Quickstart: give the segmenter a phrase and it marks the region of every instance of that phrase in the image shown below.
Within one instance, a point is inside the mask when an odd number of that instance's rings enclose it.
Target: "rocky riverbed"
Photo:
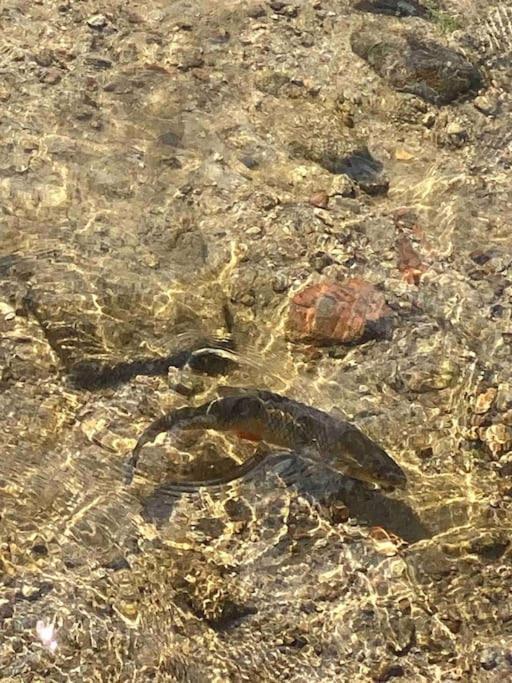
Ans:
[[[362,0],[75,2],[67,0],[5,0],[0,11],[0,672],[5,681],[429,681],[503,681],[512,678],[512,366],[511,115],[512,3],[469,0]],[[165,410],[214,398],[220,385],[263,387],[342,415],[380,443],[404,467],[410,483],[404,492],[382,492],[294,458],[263,469],[255,479],[177,500],[166,495],[165,479],[213,476],[252,454],[253,445],[227,437],[193,433],[148,445],[140,473],[129,488],[123,482],[122,467],[143,428]],[[220,377],[174,366],[167,376],[135,376],[126,383],[90,391],[71,382],[73,367],[105,367],[136,358],[162,357],[227,338],[233,341],[233,363]]]

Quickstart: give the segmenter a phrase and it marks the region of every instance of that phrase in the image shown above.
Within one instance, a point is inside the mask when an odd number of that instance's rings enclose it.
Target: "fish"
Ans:
[[[234,434],[240,438],[257,442],[263,442],[299,453],[305,457],[346,476],[383,488],[406,488],[407,476],[398,463],[379,445],[352,423],[303,403],[269,391],[257,389],[243,389],[220,397],[196,407],[187,406],[176,409],[152,422],[140,436],[125,469],[125,483],[131,483],[144,446],[165,431],[208,429]],[[222,477],[195,483],[195,487],[223,484],[245,476],[262,462],[265,455],[258,453]]]

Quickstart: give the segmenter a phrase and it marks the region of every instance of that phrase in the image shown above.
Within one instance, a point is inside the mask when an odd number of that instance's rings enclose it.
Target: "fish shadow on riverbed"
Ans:
[[[390,497],[378,489],[372,489],[360,482],[304,459],[298,454],[287,452],[285,453],[272,453],[249,475],[242,479],[220,486],[204,487],[209,494],[221,498],[226,496],[227,491],[235,489],[239,499],[256,499],[259,495],[264,496],[269,489],[277,485],[276,476],[289,488],[321,508],[341,503],[348,508],[349,515],[363,525],[381,527],[410,543],[431,537],[432,533],[426,528],[417,515],[404,501]],[[196,496],[200,494],[180,491],[180,482],[167,482],[156,488],[143,502],[142,517],[160,527],[164,526],[172,514],[174,508],[182,496]],[[186,479],[183,484],[187,485]]]

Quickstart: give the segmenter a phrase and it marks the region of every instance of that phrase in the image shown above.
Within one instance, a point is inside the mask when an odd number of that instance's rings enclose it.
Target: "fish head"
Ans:
[[[342,447],[336,449],[338,455],[335,465],[336,469],[340,469],[345,474],[351,477],[368,483],[375,484],[382,488],[405,488],[407,484],[406,474],[387,452],[353,425],[348,425],[338,443]]]

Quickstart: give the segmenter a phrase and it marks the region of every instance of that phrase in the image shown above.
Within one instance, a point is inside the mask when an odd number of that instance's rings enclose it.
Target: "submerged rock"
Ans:
[[[403,369],[402,374],[403,379],[408,389],[416,393],[422,393],[446,389],[454,384],[459,374],[459,368],[455,362],[448,358],[435,354],[420,354],[415,359],[411,366]]]
[[[413,284],[418,285],[423,274],[426,270],[426,266],[423,264],[419,255],[413,247],[411,242],[407,236],[403,235],[397,240],[396,244],[398,255],[397,264],[404,280],[409,284]]]
[[[479,71],[459,53],[452,49],[430,40],[421,38],[410,32],[397,32],[383,30],[382,24],[366,24],[361,30],[352,33],[350,40],[353,52],[363,59],[383,78],[398,91],[414,94],[433,104],[440,105],[448,104],[461,96],[467,95],[481,85],[481,77]]]
[[[415,0],[359,0],[355,5],[355,9],[374,13],[391,15],[403,17],[408,16],[418,16],[423,17],[427,15],[427,9]]]
[[[289,310],[288,325],[289,338],[295,341],[310,341],[320,345],[361,342],[371,338],[378,338],[386,335],[389,329],[391,309],[386,305],[384,295],[370,283],[358,278],[347,280],[343,285],[336,282],[327,282],[310,285],[299,291],[292,299]]]
[[[389,180],[385,173],[383,164],[373,156],[366,145],[340,135],[332,138],[322,136],[319,141],[312,137],[306,141],[292,141],[289,147],[292,156],[309,160],[318,164],[323,168],[333,174],[346,176],[355,182],[364,193],[374,196],[387,193],[389,186]]]

